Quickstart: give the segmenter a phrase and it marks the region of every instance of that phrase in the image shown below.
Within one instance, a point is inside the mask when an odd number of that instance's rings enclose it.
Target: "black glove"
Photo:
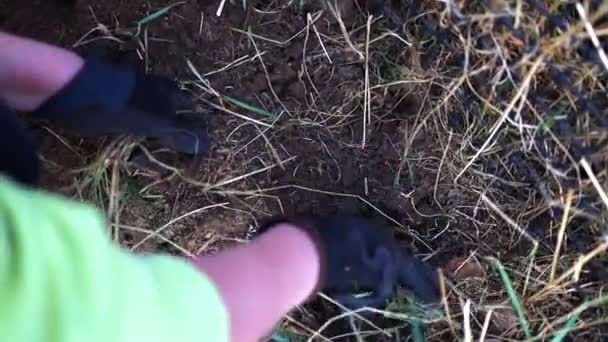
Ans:
[[[179,152],[191,154],[200,154],[206,152],[209,144],[205,127],[197,128],[192,122],[188,122],[176,115],[180,99],[185,97],[174,82],[161,77],[142,74],[129,69],[108,64],[96,58],[87,58],[83,67],[69,84],[52,97],[33,113],[34,116],[51,121],[75,130],[81,134],[91,136],[111,134],[128,134],[156,138],[162,144]]]
[[[384,226],[362,218],[350,216],[335,216],[325,218],[311,217],[289,220],[274,220],[272,226],[279,222],[288,222],[306,230],[316,242],[322,256],[324,270],[319,288],[333,297],[336,301],[350,309],[365,307],[382,307],[391,296],[396,286],[401,285],[411,290],[419,300],[425,303],[439,302],[440,296],[438,272],[431,266],[417,259],[399,245]],[[362,297],[357,295],[364,292],[372,293]]]
[[[0,173],[8,176],[20,182],[25,185],[33,186],[37,186],[39,182],[40,172],[40,163],[36,147],[28,132],[22,127],[15,113],[9,109],[0,104]]]

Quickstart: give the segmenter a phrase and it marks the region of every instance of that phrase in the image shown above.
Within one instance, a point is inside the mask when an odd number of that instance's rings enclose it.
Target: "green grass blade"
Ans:
[[[285,336],[283,336],[279,334],[273,334],[271,338],[273,342],[291,342],[290,338]]]
[[[583,311],[579,311],[579,312],[574,313],[568,320],[566,324],[551,340],[551,342],[561,342],[574,327],[576,323],[582,312]]]
[[[276,119],[277,115],[273,113],[269,112],[265,110],[248,104],[235,98],[227,96],[223,96],[226,100],[234,105],[235,105],[244,109],[255,113],[272,119]]]
[[[553,117],[549,116],[544,119],[542,124],[543,128],[547,131],[549,131],[554,124],[555,123],[555,119]]]
[[[517,315],[521,325],[523,331],[527,338],[531,338],[532,336],[528,322],[522,305],[517,293],[514,288],[511,280],[507,272],[504,267],[500,262],[500,261],[494,258],[488,258],[492,263],[498,272],[504,284],[510,299],[512,305]]]
[[[425,341],[424,334],[424,328],[423,324],[421,320],[415,318],[410,321],[412,336],[414,342],[423,342]]]
[[[153,21],[168,13],[169,11],[175,7],[185,3],[185,1],[181,1],[164,7],[160,9],[141,19],[135,23],[137,27],[141,27],[141,26]]]

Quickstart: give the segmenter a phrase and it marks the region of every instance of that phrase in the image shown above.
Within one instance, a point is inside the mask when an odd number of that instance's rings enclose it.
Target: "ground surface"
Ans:
[[[581,211],[568,221],[569,244],[558,254],[557,276],[567,273],[578,257],[604,245],[597,240],[604,229],[605,208],[590,178],[606,179],[603,149],[592,152],[593,177],[569,160],[569,141],[561,132],[551,135],[543,126],[552,115],[535,110],[537,105],[518,100],[522,82],[531,74],[533,88],[546,90],[550,108],[564,114],[580,112],[575,97],[562,91],[542,69],[535,70],[533,55],[524,50],[528,42],[495,23],[493,16],[474,17],[516,7],[516,3],[471,4],[462,17],[473,18],[466,24],[453,23],[443,4],[422,2],[371,11],[375,16],[368,23],[365,2],[341,1],[336,15],[320,2],[256,1],[226,5],[220,18],[215,15],[220,1],[206,0],[180,2],[166,14],[134,30],[134,23],[172,3],[164,1],[78,1],[74,9],[49,1],[0,1],[0,28],[82,52],[100,54],[116,62],[177,79],[198,98],[198,115],[208,126],[213,143],[207,157],[194,159],[156,150],[153,142],[144,144],[164,167],[132,152],[134,139],[82,139],[72,133],[30,122],[41,147],[46,169],[45,184],[49,189],[92,202],[106,210],[124,246],[142,251],[166,251],[178,254],[207,253],[244,238],[247,227],[275,214],[352,212],[384,219],[407,248],[436,266],[446,268],[451,314],[433,318],[426,317],[428,340],[449,340],[462,337],[469,326],[477,339],[490,316],[486,339],[522,339],[525,319],[538,339],[551,339],[575,310],[583,312],[569,336],[578,340],[605,340],[602,286],[605,276],[601,253],[586,265],[581,283],[554,282],[549,276],[563,212],[572,215],[566,193],[575,188],[573,206]],[[312,340],[354,340],[356,335],[367,340],[407,341],[409,330],[401,295],[387,308],[394,316],[373,315],[374,327],[352,317],[330,321],[339,311],[324,299],[297,311],[277,329],[276,337],[296,341],[321,333]],[[605,90],[596,65],[576,64],[575,85],[592,97]],[[605,135],[584,113],[570,121],[585,145],[592,146]],[[547,33],[544,43],[557,45],[545,53],[564,65],[572,66],[575,41],[557,46],[561,32]],[[505,282],[486,257],[495,258],[506,267],[527,319],[516,317]],[[521,18],[524,29],[537,25],[548,32],[539,15]],[[463,302],[472,299],[470,324],[463,320]],[[522,74],[506,79],[503,61]],[[508,114],[493,142],[492,126],[503,118]],[[262,113],[227,99],[225,95],[261,109]],[[542,290],[554,283],[553,292]]]

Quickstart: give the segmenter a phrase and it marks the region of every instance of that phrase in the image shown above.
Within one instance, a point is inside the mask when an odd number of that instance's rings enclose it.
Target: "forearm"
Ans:
[[[277,321],[296,305],[300,304],[310,297],[317,285],[320,271],[320,259],[316,248],[309,236],[301,230],[289,225],[276,228],[261,236],[250,244],[231,249],[214,256],[196,258],[194,262],[199,269],[210,277],[219,289],[227,307],[230,319],[232,341],[255,341],[267,333]]]
[[[73,52],[32,40],[20,37],[0,31],[0,91],[0,100],[13,109],[23,111],[31,111],[37,108],[50,97],[56,93],[68,83],[82,67],[84,62],[82,58]]]

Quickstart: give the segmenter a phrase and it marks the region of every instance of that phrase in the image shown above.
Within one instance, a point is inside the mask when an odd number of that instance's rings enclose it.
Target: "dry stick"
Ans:
[[[442,168],[445,161],[446,156],[451,143],[451,140],[453,136],[453,132],[450,131],[449,134],[448,141],[444,150],[444,152],[441,159],[439,164],[437,173],[434,186],[433,197],[435,201],[439,208],[443,209],[441,205],[437,199],[437,189],[441,173]]]
[[[224,5],[225,7],[226,0],[221,0],[221,1],[216,12],[216,16],[220,17],[223,11]]]
[[[114,216],[113,224],[119,225],[119,191],[118,187],[120,176],[118,162],[114,160],[112,170],[112,174],[110,190],[107,218],[109,222],[112,222],[112,217]],[[114,230],[113,239],[117,242],[119,242],[119,228],[117,225]]]
[[[284,41],[280,41],[269,38],[253,33],[234,28],[230,30],[253,37],[264,41],[272,43],[281,47],[284,47],[301,34],[308,30],[308,25],[302,29],[295,34],[291,37]],[[324,12],[320,11],[313,17],[313,24],[322,17],[323,13]]]
[[[264,129],[261,133],[256,136],[248,141],[248,142],[239,148],[234,154],[237,155],[242,151],[244,150],[258,139],[272,128],[273,128],[276,123],[282,118],[282,115],[278,115],[276,119],[271,124],[273,127],[268,127]],[[247,123],[243,124],[247,126]],[[237,130],[235,128],[235,130],[233,132]]]
[[[608,72],[608,58],[605,52],[601,46],[600,42],[595,32],[591,23],[587,17],[585,10],[580,2],[576,2],[576,8],[581,18],[584,23],[585,28],[594,46],[597,50],[599,56],[605,68]]]
[[[582,166],[588,175],[592,183],[596,190],[599,194],[605,206],[608,208],[608,196],[606,193],[603,189],[589,163],[586,159],[587,158],[582,158],[580,162]]]
[[[205,100],[209,105],[218,110],[223,111],[227,113],[235,116],[242,119],[256,124],[262,126],[272,128],[273,126],[269,124],[263,122],[233,111],[226,108],[218,105],[209,101]]]
[[[272,128],[274,126],[263,122],[249,117],[235,112],[228,109],[222,106],[220,106],[201,97],[198,98],[202,100],[214,108],[227,113],[235,116],[244,120],[252,122],[259,125]],[[187,59],[186,61],[187,65],[193,74],[198,78],[201,83],[206,84],[205,80],[203,77],[194,66],[191,61]],[[211,89],[207,89],[207,91],[215,96],[221,100],[221,96],[218,93]],[[257,54],[253,57],[261,57],[262,54],[257,50]],[[206,88],[200,87],[204,90]]]
[[[534,245],[531,252],[530,253],[530,261],[526,272],[526,276],[523,287],[520,297],[525,298],[528,287],[530,282],[531,274],[533,268],[536,255],[537,251],[539,247],[539,244],[535,244],[537,245]]]
[[[259,136],[261,136],[265,142],[265,143],[268,147],[273,157],[277,162],[281,169],[285,169],[283,164],[283,160],[280,157],[277,151],[272,144],[268,138],[262,130],[257,126],[255,126],[255,127],[259,133]]]
[[[479,341],[479,342],[483,342],[485,341],[485,337],[487,333],[487,331],[489,327],[490,320],[493,312],[493,309],[489,309],[485,317],[484,322],[480,336]]]
[[[450,85],[448,94],[442,100],[439,104],[437,104],[418,124],[418,119],[423,110],[424,106],[421,106],[416,116],[415,126],[417,125],[414,131],[407,141],[401,156],[401,161],[397,173],[396,172],[394,183],[397,184],[399,183],[400,175],[407,160],[407,156],[415,138],[426,123],[427,120],[449,101],[449,100],[457,91],[464,82],[465,82],[466,78],[465,76],[459,78],[455,85]],[[424,98],[425,102],[431,90],[431,86],[429,86]]]
[[[282,165],[291,161],[297,158],[297,156],[293,156],[285,160],[282,160],[280,164],[276,163],[255,171],[233,178],[226,180],[220,182],[212,185],[207,185],[202,191],[207,191],[223,186],[233,183],[238,181],[252,176],[269,170],[277,166]]]
[[[428,79],[424,79],[416,80],[418,79],[407,80],[403,80],[395,81],[383,84],[379,84],[371,87],[370,89],[373,90],[381,88],[389,87],[398,85],[416,83],[428,83],[434,81],[432,80],[434,79],[430,78]]]
[[[553,290],[560,287],[560,284],[566,280],[569,277],[574,274],[575,280],[579,277],[583,267],[587,263],[592,259],[608,250],[608,237],[602,237],[603,242],[588,253],[579,257],[579,258],[575,264],[557,279],[552,283],[548,284],[542,289],[528,299],[528,302],[532,303],[534,302]]]
[[[274,164],[270,165],[258,170],[250,172],[246,174],[229,179],[220,182],[212,185],[195,180],[189,178],[185,176],[178,172],[177,174],[180,178],[189,183],[193,185],[203,187],[202,191],[205,192],[209,191],[215,188],[227,185],[244,179],[255,175],[269,170],[275,167],[286,163],[296,159],[297,155],[292,157]],[[219,191],[218,193],[227,193],[225,192]]]
[[[366,41],[365,52],[365,92],[364,99],[363,122],[362,143],[361,145],[363,150],[365,147],[367,136],[367,128],[368,124],[371,124],[371,96],[369,78],[369,44],[371,28],[371,23],[373,16],[369,15],[367,23]]]
[[[479,157],[483,153],[492,142],[494,137],[500,129],[517,103],[527,90],[536,72],[542,64],[544,56],[540,55],[533,64],[530,71],[529,71],[514,97],[502,113],[500,118],[494,125],[487,140],[486,140],[482,146],[454,179],[454,183],[457,183],[459,179],[466,171]]]
[[[307,16],[307,21],[308,25],[312,26],[313,29],[322,48],[324,52],[324,54],[328,60],[330,64],[334,64],[325,46],[317,29],[315,24],[314,26],[314,22],[311,14],[309,12]]]
[[[198,85],[200,89],[215,96],[219,98],[221,97],[217,91],[210,87],[208,80],[204,79],[193,64],[189,59],[185,59],[188,67],[191,71],[198,79],[199,81],[202,85],[195,83],[195,85]],[[204,85],[205,87],[202,86]]]
[[[80,153],[79,153],[71,146],[67,140],[55,132],[51,129],[45,126],[42,126],[44,130],[48,132],[52,135],[62,144],[72,152],[80,159],[84,159],[83,158]]]
[[[603,237],[603,242],[595,248],[590,252],[585,255],[581,256],[573,266],[556,280],[555,283],[558,284],[562,282],[571,275],[574,275],[576,281],[580,276],[580,274],[584,265],[597,256],[608,250],[608,237]]]
[[[539,245],[538,240],[533,237],[527,232],[522,228],[505,213],[484,194],[482,194],[481,199],[493,210],[504,220],[511,226],[517,230],[522,235],[532,242],[533,246],[530,255],[530,260],[528,269],[526,275],[526,279],[522,291],[522,298],[525,294],[528,286],[533,264]]]
[[[158,236],[160,232],[175,223],[185,218],[190,216],[204,211],[210,209],[218,207],[222,207],[229,204],[227,201],[223,203],[215,204],[203,207],[187,213],[169,221],[169,222],[153,231],[153,232],[140,241],[131,248],[131,252],[135,250],[151,238]]]
[[[463,307],[463,322],[464,336],[463,341],[466,342],[472,342],[472,334],[471,329],[470,314],[471,308],[470,310],[471,303],[470,299],[467,299]]]
[[[311,77],[308,71],[307,62],[307,57],[306,55],[308,47],[308,42],[310,33],[310,29],[312,17],[310,13],[307,16],[307,23],[306,28],[307,28],[303,46],[302,51],[302,61],[301,66],[302,70],[306,76],[315,94],[314,96],[319,96],[320,93]],[[327,54],[327,53],[320,37],[318,35],[319,41],[325,52]],[[328,54],[327,57],[329,58]],[[314,29],[314,25],[313,26]]]
[[[319,292],[318,295],[325,300],[329,301],[331,303],[337,305],[341,309],[347,311],[334,317],[329,320],[315,332],[315,334],[306,341],[313,341],[313,338],[321,335],[319,334],[335,321],[345,317],[354,316],[358,318],[362,321],[368,324],[379,332],[383,333],[386,336],[391,337],[392,335],[388,332],[382,329],[372,322],[359,314],[359,312],[365,311],[369,308],[363,308],[355,310],[350,310],[344,306],[323,293]]]
[[[97,23],[97,25],[86,33],[72,45],[72,49],[77,47],[86,45],[98,40],[102,40],[105,39],[117,42],[121,44],[125,44],[125,41],[122,40],[113,36],[111,31],[107,26],[103,24],[98,22],[96,18],[94,19]],[[99,30],[104,36],[87,39],[88,37]],[[89,8],[95,18],[94,13],[90,7]]]
[[[196,255],[200,255],[210,247],[208,246],[210,246],[219,240],[218,236],[217,235],[213,235],[210,239],[206,241],[203,245],[198,248],[196,252]]]
[[[350,334],[357,337],[357,341],[359,341],[363,342],[362,339],[361,333],[359,328],[357,327],[355,318],[352,316],[348,316],[348,321],[350,328],[352,332],[348,333]]]
[[[466,264],[467,266],[472,259],[473,261],[476,262],[476,256],[478,249],[475,249],[474,251],[470,253],[470,254],[453,272],[453,274],[458,274],[458,273]],[[474,259],[475,258],[475,260],[473,260]]]
[[[249,57],[249,55],[247,55],[240,57],[224,66],[219,69],[208,72],[201,76],[206,77],[213,75],[217,73],[223,72],[246,63],[250,62],[258,57],[257,54],[252,57]],[[265,50],[262,54],[262,55],[267,54]]]
[[[374,313],[382,315],[386,318],[392,319],[396,319],[404,321],[409,321],[414,318],[418,319],[420,318],[407,314],[390,311],[382,310],[371,307],[367,307],[365,308],[359,309],[355,312],[360,312],[364,311],[365,312]],[[441,319],[435,319],[431,320],[427,319],[420,320],[424,323],[433,323],[441,321]]]
[[[550,323],[545,327],[541,331],[534,340],[542,340],[542,337],[550,331],[556,329],[554,328],[566,322],[570,317],[581,313],[587,309],[608,304],[608,296],[602,296],[583,303],[571,311],[567,314]]]
[[[261,66],[265,74],[268,86],[275,99],[281,106],[285,112],[292,116],[290,110],[288,109],[275,91],[267,68],[262,57],[263,54],[260,51],[254,38],[250,34],[249,37],[250,41],[255,50]]]
[[[307,326],[288,315],[285,315],[284,318],[288,321],[292,323],[305,330],[306,330],[307,333],[315,335],[315,330]],[[327,342],[331,342],[332,340],[322,335],[318,335],[318,337]]]
[[[523,0],[516,0],[515,15],[514,26],[515,28],[519,28],[521,21],[522,14],[522,10]]]
[[[438,270],[439,274],[439,280],[440,290],[442,297],[442,304],[444,308],[449,328],[454,337],[458,339],[459,337],[456,332],[454,328],[454,324],[452,319],[447,296],[448,295],[446,287],[446,283],[444,273],[441,268]]]
[[[481,196],[482,201],[483,201],[504,220],[511,226],[517,230],[521,235],[525,237],[530,241],[536,246],[539,244],[538,240],[533,237],[518,224],[505,213],[483,193]]]
[[[334,322],[346,317],[353,315],[355,312],[350,311],[352,312],[346,312],[336,316],[328,320],[306,340],[306,342],[310,342],[314,341],[315,337],[321,336],[321,333],[329,327]]]
[[[356,48],[350,39],[349,34],[343,21],[341,17],[341,14],[337,12],[336,8],[331,4],[331,1],[327,1],[327,6],[330,10],[332,14],[338,22],[340,29],[345,40],[348,45],[358,56],[361,61],[365,60],[365,57],[363,53]]]
[[[185,255],[189,257],[193,257],[195,255],[173,241],[167,238],[161,234],[160,234],[155,236],[160,239],[160,240],[169,244],[181,252]],[[115,224],[110,225],[115,229],[119,229],[117,228],[124,229],[144,233],[150,234],[151,235],[155,233],[150,230],[132,226],[113,223]]]
[[[393,37],[397,39],[406,45],[406,46],[411,47],[413,44],[409,42],[397,34],[391,31],[386,31],[386,32],[375,38],[371,40],[369,44],[371,45],[387,37]]]
[[[564,237],[569,215],[574,193],[573,190],[568,190],[566,197],[566,201],[564,209],[561,223],[560,228],[558,234],[556,246],[554,253],[550,272],[549,281],[551,284],[554,281],[557,264],[559,257],[561,246],[563,242]]]

